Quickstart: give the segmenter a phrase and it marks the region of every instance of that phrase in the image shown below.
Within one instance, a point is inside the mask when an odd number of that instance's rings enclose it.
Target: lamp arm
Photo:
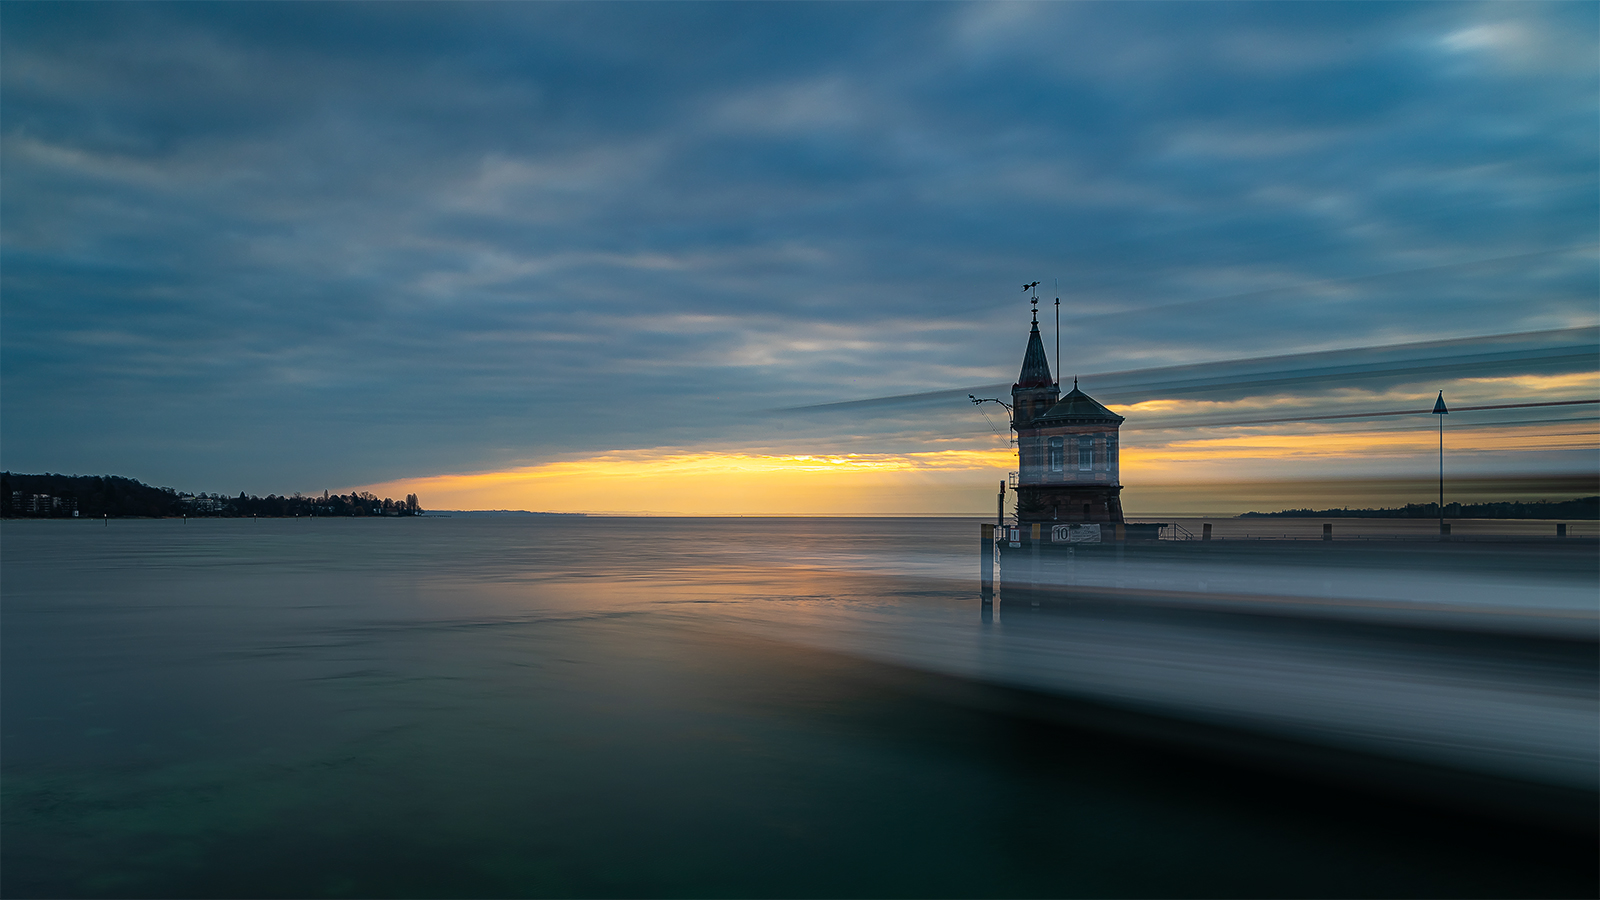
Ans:
[[[977,398],[969,393],[969,398],[974,405],[980,405],[986,402],[994,402],[1004,407],[1009,412],[1013,411],[1012,405],[995,398]]]

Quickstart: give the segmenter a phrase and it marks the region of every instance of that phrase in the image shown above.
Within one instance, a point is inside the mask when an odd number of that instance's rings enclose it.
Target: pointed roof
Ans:
[[[1033,420],[1033,425],[1048,424],[1076,424],[1110,422],[1119,423],[1123,422],[1124,418],[1115,414],[1080,390],[1075,383],[1073,390],[1061,397],[1060,401],[1043,414]]]
[[[1018,382],[1014,385],[1014,389],[1049,387],[1053,385],[1047,357],[1042,341],[1036,317],[1030,333]]]

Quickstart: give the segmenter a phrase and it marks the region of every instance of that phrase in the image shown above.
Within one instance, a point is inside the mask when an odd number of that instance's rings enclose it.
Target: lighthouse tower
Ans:
[[[1012,425],[1017,435],[1019,462],[1016,507],[1018,524],[1025,526],[1032,524],[1123,523],[1118,462],[1118,431],[1124,419],[1092,399],[1076,386],[1063,397],[1052,378],[1040,334],[1036,308],[1018,382],[1012,387],[1013,407]]]

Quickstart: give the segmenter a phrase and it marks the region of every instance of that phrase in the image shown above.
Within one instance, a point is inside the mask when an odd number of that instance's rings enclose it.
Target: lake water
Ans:
[[[3,551],[0,890],[7,896],[1592,896],[1597,888],[1592,836],[1233,766],[1024,712],[958,667],[894,665],[894,654],[851,652],[854,623],[975,635],[990,627],[976,596],[975,520],[421,518],[393,520],[8,521],[0,529]]]

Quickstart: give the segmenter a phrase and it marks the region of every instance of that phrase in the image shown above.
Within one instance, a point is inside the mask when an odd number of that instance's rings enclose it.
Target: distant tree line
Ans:
[[[52,474],[32,475],[0,472],[0,518],[200,517],[411,516],[423,513],[416,494],[409,494],[402,500],[380,498],[370,493],[303,495],[258,497],[241,492],[237,497],[203,493],[189,494],[166,487],[154,487],[120,476],[71,476]]]
[[[1563,501],[1501,502],[1470,504],[1452,503],[1444,505],[1445,518],[1473,519],[1600,519],[1600,496]],[[1435,502],[1394,508],[1374,509],[1295,509],[1269,513],[1248,512],[1238,518],[1267,517],[1304,518],[1438,518],[1440,506]]]

